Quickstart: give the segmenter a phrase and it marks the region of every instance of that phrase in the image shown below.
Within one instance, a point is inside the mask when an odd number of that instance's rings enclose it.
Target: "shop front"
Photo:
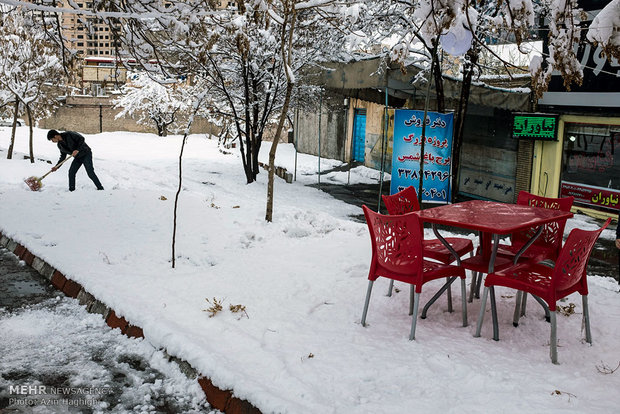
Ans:
[[[617,218],[620,210],[620,65],[617,60],[606,56],[600,45],[589,44],[584,38],[576,51],[583,70],[583,80],[580,85],[572,84],[568,90],[559,76],[552,76],[549,89],[538,102],[538,111],[559,115],[557,142],[535,142],[531,189],[538,194],[552,197],[565,196],[575,196],[574,209],[599,218],[610,217]],[[593,19],[605,2],[584,2],[588,15]]]
[[[560,187],[560,196],[575,196],[575,205],[616,214],[620,211],[620,119],[615,120],[610,118],[594,119],[583,117],[565,117],[564,124],[563,154]]]

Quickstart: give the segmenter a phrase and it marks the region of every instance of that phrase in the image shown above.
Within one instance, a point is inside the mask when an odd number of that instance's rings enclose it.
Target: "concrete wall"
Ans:
[[[85,82],[126,82],[126,69],[123,67],[116,68],[114,67],[110,67],[94,66],[86,65],[82,67],[82,80]]]
[[[297,120],[297,148],[299,152],[319,156],[319,135],[321,143],[320,154],[323,158],[337,159],[344,162],[348,161],[347,155],[348,153],[346,130],[347,114],[346,108],[343,103],[343,98],[336,96],[323,98],[319,114],[319,108],[307,110],[300,108],[295,117]]]
[[[114,108],[112,103],[113,97],[67,96],[65,104],[59,107],[51,117],[39,121],[38,126],[43,129],[72,130],[88,134],[110,131],[123,131],[136,132],[157,133],[154,124],[142,125],[137,123],[137,117],[127,116],[115,119],[120,110]],[[196,117],[192,126],[191,132],[217,134],[220,130],[201,117]]]

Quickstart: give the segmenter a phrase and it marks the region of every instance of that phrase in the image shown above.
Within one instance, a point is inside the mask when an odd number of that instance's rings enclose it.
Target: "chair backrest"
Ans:
[[[404,214],[420,210],[420,206],[418,201],[417,192],[412,185],[397,193],[388,196],[382,195],[383,201],[387,209],[389,215],[393,215]]]
[[[535,195],[525,191],[520,191],[517,200],[517,204],[532,206],[563,211],[570,211],[575,197],[552,198]],[[554,247],[555,251],[555,256],[550,259],[555,259],[559,253],[562,246],[563,234],[566,223],[566,219],[549,223],[544,225],[543,231],[534,243],[534,245],[548,247]],[[531,228],[527,230],[513,234],[512,238],[513,244],[520,245],[527,243],[537,230],[536,228]]]
[[[595,243],[602,231],[609,225],[611,218],[609,218],[600,229],[587,231],[580,229],[573,229],[570,233],[556,261],[552,281],[552,289],[559,293],[568,290],[577,291],[584,296],[588,294],[586,273],[588,260],[593,249]]]
[[[392,272],[403,274],[421,273],[423,263],[422,242],[423,237],[419,219],[416,214],[394,215],[384,215],[374,212],[364,205],[363,210],[369,230],[372,244],[373,258],[369,279],[375,280],[374,267],[378,265]]]

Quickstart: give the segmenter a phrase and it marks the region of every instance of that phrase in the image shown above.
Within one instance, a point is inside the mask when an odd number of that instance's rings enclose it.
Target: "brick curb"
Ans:
[[[117,315],[115,311],[97,299],[83,288],[79,283],[67,278],[59,271],[41,259],[35,256],[25,247],[0,232],[0,247],[5,247],[44,277],[57,289],[61,291],[66,295],[79,301],[79,304],[85,306],[88,312],[100,314],[112,329],[119,328],[125,336],[136,338],[144,338],[143,328],[132,324],[122,316]],[[189,363],[170,354],[164,349],[169,360],[178,364],[182,372],[189,378],[197,378],[198,383],[205,394],[208,403],[215,409],[227,414],[259,414],[262,412],[246,400],[235,397],[232,390],[223,390],[214,385],[210,379],[199,374]]]

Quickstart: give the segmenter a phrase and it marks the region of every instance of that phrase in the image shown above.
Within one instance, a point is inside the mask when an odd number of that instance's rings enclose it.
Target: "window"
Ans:
[[[564,128],[561,195],[575,195],[575,203],[589,205],[604,209],[611,209],[620,210],[620,124],[613,125],[578,123],[566,122]]]

